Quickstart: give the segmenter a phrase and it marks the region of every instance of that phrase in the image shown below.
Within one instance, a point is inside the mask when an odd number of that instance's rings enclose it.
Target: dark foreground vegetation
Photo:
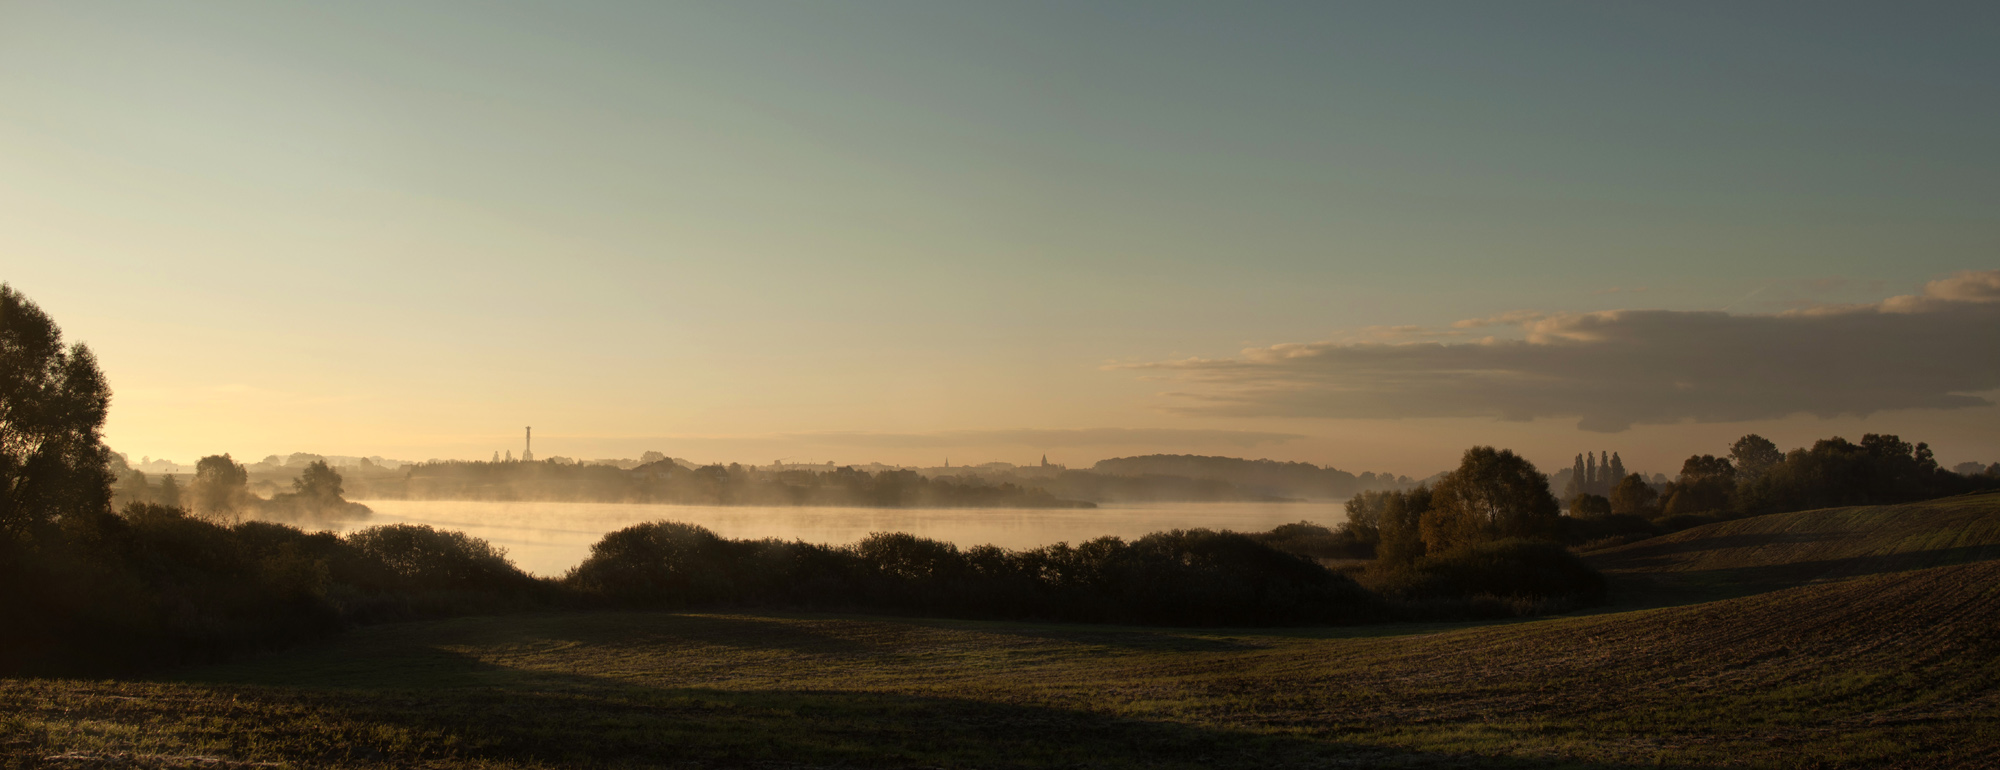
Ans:
[[[462,618],[364,627],[324,645],[142,681],[0,680],[0,766],[245,767],[258,763],[340,767],[1117,767],[1882,768],[1985,768],[2000,759],[2000,496],[1745,518],[1592,555],[1614,582],[1655,583],[1678,604],[1505,624],[1424,624],[1283,630],[1143,628],[775,613],[562,612]]]
[[[966,618],[1006,618],[1179,625],[1284,625],[1354,623],[1385,618],[1383,604],[1353,581],[1302,557],[1282,552],[1240,534],[1202,530],[1156,533],[1129,543],[1114,537],[1015,552],[988,545],[962,550],[953,545],[899,533],[875,535],[846,548],[797,542],[728,540],[691,525],[663,522],[632,527],[606,536],[564,582],[583,596],[629,606],[674,609],[750,606],[855,609]]]
[[[1288,626],[1366,623],[1418,618],[1505,617],[1565,609],[1604,598],[1603,578],[1566,550],[1546,543],[1520,540],[1483,543],[1406,570],[1363,574],[1368,586],[1308,558],[1266,545],[1266,536],[1199,530],[1156,533],[1130,542],[1111,537],[1020,551],[983,546],[968,549],[900,533],[878,534],[850,546],[722,538],[700,527],[665,521],[608,533],[585,562],[560,579],[533,578],[514,567],[497,548],[461,533],[413,525],[376,526],[342,536],[265,522],[221,523],[162,506],[133,504],[121,512],[65,515],[0,543],[1,672],[120,673],[286,647],[368,623],[522,610],[619,607],[685,611],[763,609],[907,614],[936,617],[1191,626]]]

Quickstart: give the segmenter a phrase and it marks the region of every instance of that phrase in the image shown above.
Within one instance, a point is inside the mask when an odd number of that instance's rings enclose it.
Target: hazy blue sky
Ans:
[[[1357,383],[1316,370],[1252,382],[1215,377],[1287,346],[1320,343],[1344,378],[1355,342],[1479,344],[1420,331],[1515,311],[1669,310],[1661,349],[1604,380],[1588,366],[1560,391],[1598,400],[1650,363],[1725,373],[1738,355],[1769,365],[1803,344],[1819,361],[1860,331],[1830,323],[1710,356],[1701,341],[1738,327],[1673,325],[1709,310],[1750,325],[1779,312],[1922,293],[1924,283],[2000,263],[2000,7],[1992,4],[1056,3],[0,2],[0,274],[100,353],[118,396],[108,436],[116,449],[188,461],[205,452],[484,457],[535,424],[542,454],[904,462],[1097,458],[1146,451],[1244,454],[1427,475],[1474,442],[1517,447],[1551,468],[1586,448],[1613,449],[1655,471],[1757,429],[1789,447],[1828,434],[1883,430],[1934,443],[1945,461],[2000,461],[2000,410],[1946,397],[2000,390],[1983,293],[1855,352],[1857,371],[1893,371],[1908,334],[1953,343],[1969,360],[1961,371],[1925,374],[1936,393],[1866,392],[1799,402],[1832,418],[1690,403],[1578,426],[1599,413],[1468,396],[1431,411],[1355,393],[1455,378],[1465,363]],[[1287,394],[1256,408],[1199,408],[1268,385]],[[1812,368],[1784,386],[1810,390],[1841,372]],[[1533,344],[1534,329],[1500,325],[1500,336]],[[1714,379],[1675,386],[1713,393]]]

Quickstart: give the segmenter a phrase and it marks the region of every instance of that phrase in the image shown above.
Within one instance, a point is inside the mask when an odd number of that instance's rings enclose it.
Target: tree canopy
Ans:
[[[103,444],[101,432],[112,396],[93,355],[83,343],[64,347],[59,327],[37,306],[7,284],[0,284],[0,532],[19,532],[49,523],[63,513],[108,510],[112,478],[106,467],[110,454]]]
[[[1498,450],[1489,446],[1475,446],[1465,452],[1459,467],[1440,480],[1432,492],[1431,511],[1422,517],[1423,540],[1429,553],[1438,553],[1457,547],[1504,538],[1545,538],[1551,536],[1559,521],[1560,507],[1549,488],[1547,478],[1529,461],[1509,450]]]

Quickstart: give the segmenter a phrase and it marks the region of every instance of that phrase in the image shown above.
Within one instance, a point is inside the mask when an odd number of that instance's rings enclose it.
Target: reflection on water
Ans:
[[[1213,503],[1107,504],[1087,510],[996,509],[899,509],[814,507],[700,506],[586,503],[421,501],[368,500],[373,516],[330,526],[339,532],[385,524],[412,523],[462,531],[504,548],[519,567],[537,575],[560,575],[583,560],[601,535],[637,523],[668,520],[697,524],[729,538],[774,538],[836,544],[852,543],[874,532],[900,531],[968,547],[985,543],[1020,550],[1065,541],[1072,543],[1112,534],[1129,539],[1160,530],[1199,528],[1263,531],[1279,524],[1304,520],[1330,525],[1346,520],[1340,503]]]

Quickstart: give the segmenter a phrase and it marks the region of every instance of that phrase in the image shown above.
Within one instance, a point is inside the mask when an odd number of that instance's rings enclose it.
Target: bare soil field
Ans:
[[[560,613],[482,617],[360,628],[331,643],[139,682],[0,680],[0,763],[9,766],[131,767],[319,766],[358,767],[750,766],[983,767],[2000,767],[2000,496],[1891,507],[1836,509],[1725,522],[1592,556],[1609,574],[1687,598],[1704,591],[1730,598],[1510,623],[1223,631],[774,614]]]

